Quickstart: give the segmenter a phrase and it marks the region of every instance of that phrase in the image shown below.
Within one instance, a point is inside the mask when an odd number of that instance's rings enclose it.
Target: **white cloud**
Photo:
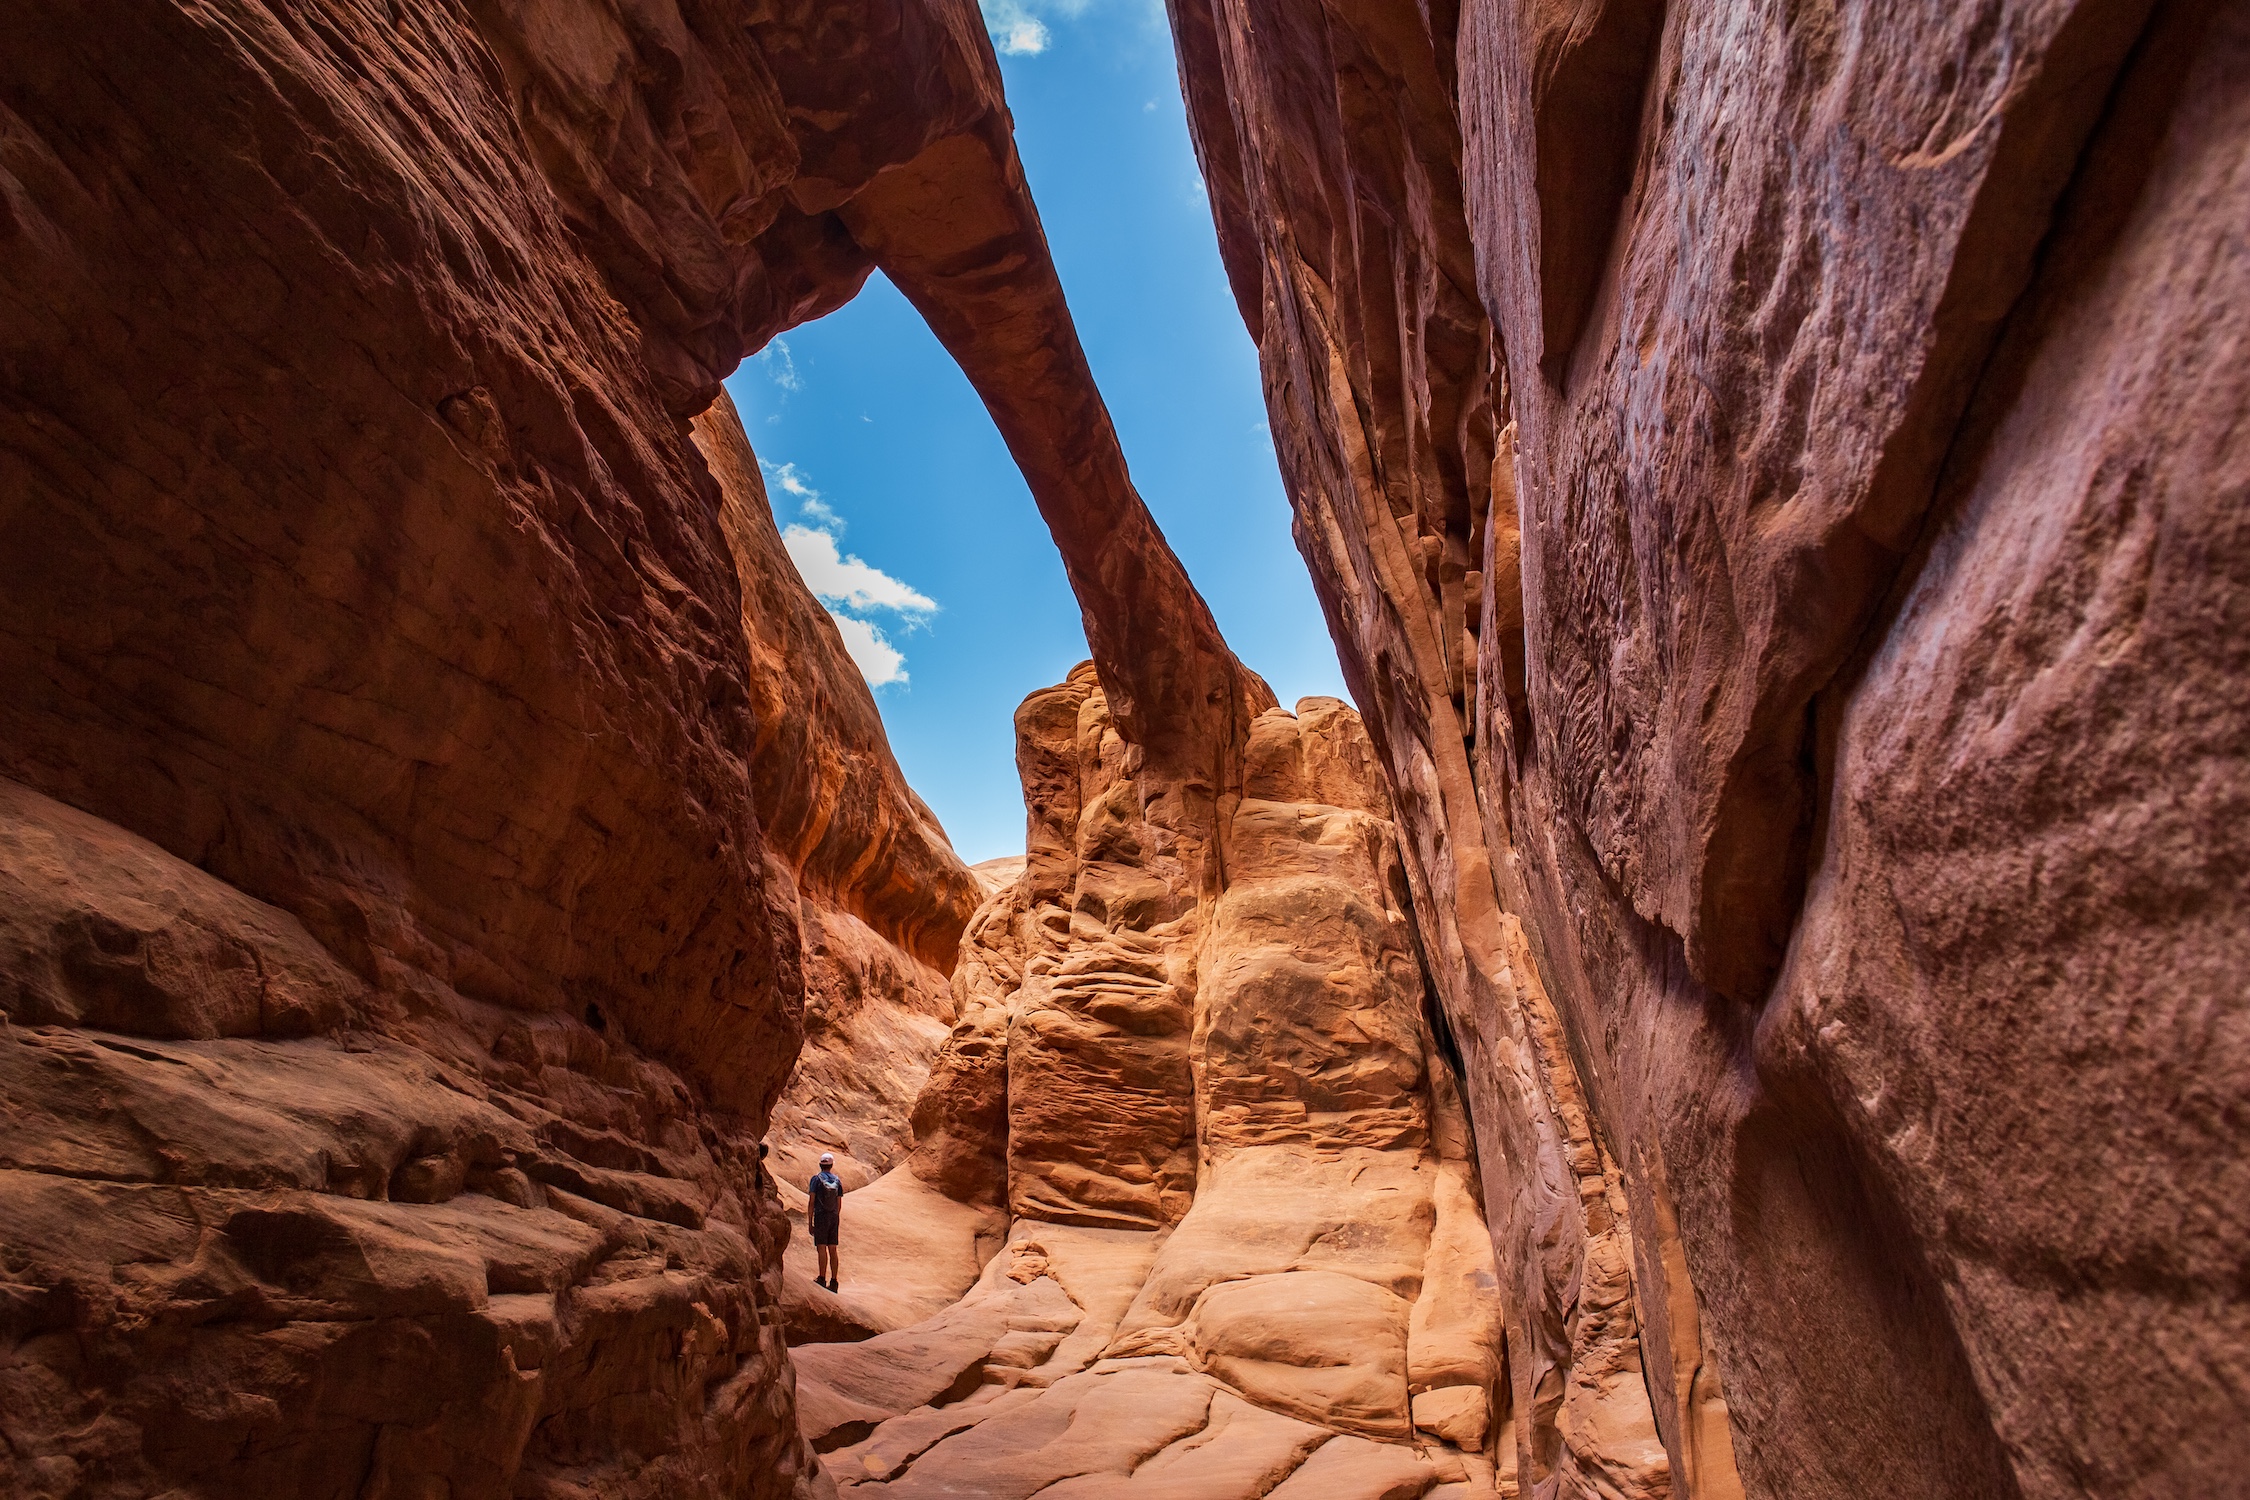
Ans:
[[[819,498],[819,494],[793,462],[777,464],[760,458],[760,467],[768,483],[801,500]]]
[[[1054,26],[1082,20],[1103,0],[978,0],[996,50],[1004,56],[1035,56],[1047,51],[1054,41]],[[1146,31],[1149,40],[1159,40],[1168,53],[1172,42],[1163,0],[1143,0],[1122,6],[1111,0],[1103,7],[1113,15],[1122,10],[1128,22]],[[1154,102],[1145,107],[1153,112]]]
[[[829,610],[830,616],[841,633],[847,653],[859,668],[871,688],[909,681],[902,654],[889,644],[879,629],[869,622]]]
[[[793,392],[802,389],[802,381],[795,367],[789,347],[784,338],[776,337],[754,357],[765,367],[770,378],[783,390]]]
[[[891,610],[911,629],[920,625],[940,608],[934,600],[853,555],[841,553],[836,539],[846,523],[795,464],[759,460],[770,490],[795,500],[799,520],[782,529],[784,546],[805,583],[821,601],[842,635],[848,653],[873,688],[908,681],[904,657],[875,624],[858,616],[872,610]]]
[[[938,603],[855,556],[840,554],[833,534],[794,523],[782,532],[785,547],[809,588],[822,600],[856,610],[889,609],[915,621],[938,610]]]
[[[984,0],[983,10],[996,50],[1003,55],[1028,56],[1042,54],[1051,43],[1051,34],[1045,23],[1029,12],[1022,0]]]
[[[1044,53],[1054,41],[1049,22],[1077,21],[1086,15],[1096,0],[979,0],[982,12],[997,51],[1006,56],[1030,56]],[[1143,21],[1152,17],[1169,48],[1169,26],[1164,16],[1162,0],[1152,0]]]
[[[796,499],[798,515],[820,530],[838,532],[844,529],[846,524],[842,517],[825,502],[820,491],[815,488],[793,462],[776,464],[760,458],[760,466],[769,485]]]

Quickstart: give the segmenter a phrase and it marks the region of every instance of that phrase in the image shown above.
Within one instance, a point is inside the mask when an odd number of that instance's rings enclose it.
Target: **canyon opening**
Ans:
[[[1020,149],[1003,66],[1063,44],[1089,5],[1029,0],[8,0],[0,21],[0,1496],[723,1500],[1780,1500],[2250,1497],[2250,0],[1175,0],[1143,6],[1196,164],[1195,231],[1231,304],[1195,324],[1257,368],[1258,422],[1342,690],[1278,698],[1222,598],[1229,559],[1167,542],[1094,371]],[[896,294],[966,383],[1043,524],[1085,652],[991,711],[996,776],[1011,753],[1023,844],[970,864],[900,765],[878,695],[901,661],[865,609],[936,605],[848,554],[724,383],[858,297]],[[814,1255],[828,1163],[842,1189],[837,1270]]]

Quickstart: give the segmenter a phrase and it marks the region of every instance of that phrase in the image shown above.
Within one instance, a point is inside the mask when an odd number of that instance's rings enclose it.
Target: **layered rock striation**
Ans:
[[[1226,714],[1237,669],[1129,484],[1022,183],[989,41],[968,3],[759,9],[681,0],[454,7],[329,0],[122,3],[11,14],[0,72],[0,869],[8,885],[0,1041],[10,1079],[0,1152],[0,1489],[33,1496],[196,1492],[778,1495],[810,1482],[781,1335],[781,1206],[754,1148],[777,1109],[845,1122],[844,1149],[873,1172],[905,1148],[904,1110],[951,1014],[945,977],[978,889],[893,766],[865,691],[784,562],[719,379],[775,332],[840,304],[880,264],[925,309],[994,408],[1099,622],[1100,649],[1142,703]]]
[[[351,972],[296,919],[117,826],[10,783],[0,784],[0,962],[7,976],[0,1060],[9,1107],[0,1134],[0,1276],[7,1291],[0,1480],[10,1495],[455,1493],[786,1494],[812,1467],[797,1438],[779,1311],[783,1213],[760,1181],[751,1139],[690,1080],[633,1046],[613,1023],[481,1003],[431,984],[401,994]]]
[[[805,1427],[839,1486],[871,1495],[1493,1495],[1499,1305],[1476,1160],[1442,1023],[1433,1023],[1386,793],[1357,714],[1331,699],[1260,713],[1231,755],[1241,775],[1214,803],[1162,774],[1122,733],[1091,663],[1018,710],[1018,752],[1032,837],[1023,873],[971,922],[955,984],[962,1013],[914,1113],[915,1147],[904,1166],[846,1203],[844,1311],[861,1317],[872,1337],[796,1347]],[[942,1260],[956,1269],[917,1306],[901,1306],[899,1282]]]
[[[1709,5],[1175,0],[1181,72],[1229,275],[1260,355],[1297,531],[1390,787],[1433,981],[1462,1053],[1506,1299],[1508,1381],[1527,1494],[2151,1496],[2238,1488],[2246,1322],[2243,995],[2246,494],[2242,371],[2248,11],[2240,4]]]
[[[2237,1487],[2245,1313],[2245,658],[2250,12],[2238,0],[1917,5],[1174,0],[1171,19],[1226,266],[1259,349],[1299,536],[1360,704],[1279,708],[1228,648],[1134,491],[1049,260],[973,5],[110,0],[11,12],[0,86],[0,1488],[11,1494],[798,1495],[836,1481],[908,1495],[2169,1496]],[[775,333],[841,304],[878,267],[917,305],[978,389],[1027,478],[1083,607],[1093,662],[1018,714],[1028,853],[990,892],[898,775],[867,692],[785,558],[721,377]],[[758,1143],[793,1177],[826,1145],[859,1181],[846,1294],[811,1290]]]
[[[803,1183],[827,1151],[854,1188],[894,1165],[911,1143],[907,1119],[954,1015],[950,982],[962,931],[986,891],[954,854],[936,818],[907,784],[892,755],[873,696],[829,616],[796,573],[777,530],[760,469],[729,398],[723,394],[691,427],[721,493],[720,522],[744,589],[741,624],[750,649],[755,739],[751,754],[753,790],[773,883],[794,899],[804,986],[804,1044],[770,1118],[771,1170],[781,1183]]]

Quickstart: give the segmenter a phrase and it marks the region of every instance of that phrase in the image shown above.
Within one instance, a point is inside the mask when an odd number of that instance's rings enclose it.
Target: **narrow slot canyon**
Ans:
[[[912,1111],[913,1142],[899,1166],[846,1196],[840,1296],[818,1286],[808,1239],[793,1240],[782,1304],[795,1348],[799,1423],[840,1487],[903,1495],[1466,1495],[1513,1487],[1513,1434],[1492,1432],[1499,1291],[1461,1083],[1433,1027],[1390,809],[1359,716],[1333,699],[1263,709],[1236,740],[1235,792],[1215,802],[1131,752],[1090,664],[1025,703],[1016,722],[1032,839],[1020,872],[978,911],[955,972],[958,1018]],[[1636,1463],[1664,1462],[1651,1433]]]
[[[874,1500],[2161,1500],[2250,1498],[2250,20],[2247,0],[1292,0],[1167,0],[1162,17],[1218,258],[1256,365],[1291,528],[1349,694],[1279,701],[1139,493],[1034,198],[1002,74],[1087,6],[895,0],[8,0],[0,19],[0,1492],[29,1500]],[[967,863],[904,769],[867,667],[793,548],[765,439],[724,382],[884,278],[974,390],[1052,539],[1090,657],[1014,711],[1022,853]],[[819,1275],[807,1181],[831,1161],[843,1187],[837,1283]]]

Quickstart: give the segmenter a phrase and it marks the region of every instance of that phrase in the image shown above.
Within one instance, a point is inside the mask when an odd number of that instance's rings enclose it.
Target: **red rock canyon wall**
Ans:
[[[1462,1048],[1504,1292],[1516,1436],[1527,1494],[2139,1496],[2240,1493],[2250,1200],[2244,1012],[2250,542],[2242,334],[2250,284],[2250,8],[2238,3],[1746,4],[1173,0],[1182,77],[1230,279],[1255,339],[1303,550],[1388,777],[1435,983]]]
[[[2238,1],[1659,4],[1654,0],[1173,0],[1184,90],[1312,571],[1365,719],[1313,699],[1289,716],[1235,659],[1133,490],[1025,190],[983,21],[966,1],[95,0],[0,11],[0,1488],[11,1494],[791,1495],[819,1489],[806,1433],[858,1484],[916,1492],[1340,1494],[2161,1496],[2239,1491],[2248,1203],[2243,996],[2250,490],[2240,312],[2250,291],[2250,7]],[[1026,867],[990,900],[896,771],[868,694],[780,551],[754,458],[717,384],[747,350],[848,298],[882,268],[968,372],[1026,475],[1082,604],[1095,662],[1018,714]],[[814,1292],[753,1147],[771,1121],[789,1173],[832,1131],[885,1292]]]
[[[406,5],[390,0],[108,0],[0,15],[0,778],[7,1111],[0,1119],[0,1488],[12,1494],[787,1494],[809,1480],[780,1332],[782,1210],[752,1151],[775,1110],[841,1115],[870,1171],[903,1149],[915,1067],[870,1059],[869,1045],[936,1046],[960,927],[982,894],[895,771],[867,694],[779,555],[751,456],[717,386],[742,355],[889,270],[960,357],[1031,475],[1120,692],[1168,723],[1226,721],[1249,689],[1127,480],[1025,191],[981,18],[966,2],[748,8],[706,0]],[[813,1064],[783,1092],[810,1018]]]
[[[791,1281],[818,1335],[797,1343],[804,1425],[838,1486],[864,1496],[1193,1496],[1203,1500],[1490,1497],[1513,1488],[1511,1466],[1493,1464],[1498,1299],[1473,1152],[1443,1026],[1433,1025],[1389,804],[1359,715],[1332,699],[1261,712],[1232,754],[1240,773],[1210,823],[1202,799],[1126,738],[1091,663],[1024,702],[1015,720],[1032,847],[1023,872],[972,920],[955,980],[962,1014],[923,1091],[908,1163],[847,1200],[842,1294]]]
[[[839,1169],[855,1188],[895,1163],[911,1143],[907,1118],[954,1016],[950,983],[961,931],[985,894],[894,762],[872,694],[831,620],[801,580],[784,549],[758,465],[725,394],[691,428],[721,492],[720,522],[745,591],[740,620],[751,658],[753,793],[776,881],[794,894],[804,981],[804,1044],[770,1118],[771,1172],[782,1183],[802,1183],[824,1149],[837,1155]]]

